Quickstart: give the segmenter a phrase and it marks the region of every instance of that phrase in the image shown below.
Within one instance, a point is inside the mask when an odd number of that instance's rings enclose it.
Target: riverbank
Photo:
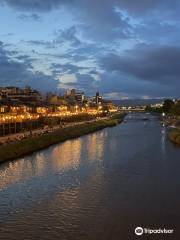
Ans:
[[[171,141],[179,146],[180,146],[180,130],[179,129],[175,129],[173,130],[169,133],[169,137]]]
[[[39,150],[46,148],[54,144],[56,144],[64,141],[70,139],[74,138],[97,131],[103,129],[107,127],[112,127],[117,125],[117,124],[122,122],[124,116],[120,114],[118,114],[103,120],[102,119],[91,122],[87,122],[83,123],[73,126],[68,126],[68,127],[56,130],[53,132],[38,136],[30,136],[29,138],[19,141],[7,144],[9,145],[0,146],[0,163],[10,160],[16,159],[32,153]]]
[[[169,137],[170,141],[180,146],[180,120],[179,116],[165,116],[167,117],[163,117],[161,121],[163,121],[161,122],[167,126],[172,129],[169,133]]]

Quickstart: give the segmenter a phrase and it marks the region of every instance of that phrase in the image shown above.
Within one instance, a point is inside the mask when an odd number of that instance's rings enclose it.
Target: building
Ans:
[[[10,95],[13,94],[11,95],[15,94],[19,94],[20,93],[20,89],[17,87],[12,87],[14,86],[10,87],[1,87],[0,90],[0,94],[4,96]]]
[[[0,103],[0,114],[3,114],[8,112],[9,111],[9,107],[6,105],[1,105]]]
[[[75,95],[75,100],[79,103],[83,103],[83,102],[85,98],[84,92],[78,91],[80,92],[76,92]]]
[[[36,90],[31,89],[31,87],[27,86],[23,89],[21,89],[17,87],[8,87],[0,88],[0,98],[2,99],[6,99],[14,103],[25,104],[37,104],[42,102],[42,95]]]
[[[68,96],[72,95],[71,94],[71,90],[67,89],[69,90],[67,90],[65,95]]]
[[[75,90],[77,89],[73,89],[71,90],[67,90],[66,93],[66,97],[71,101],[73,101],[79,103],[83,103],[85,99],[85,95],[83,91]]]
[[[103,100],[102,95],[101,97],[99,92],[96,92],[96,96],[94,97],[94,101],[96,105],[97,105],[101,104]]]

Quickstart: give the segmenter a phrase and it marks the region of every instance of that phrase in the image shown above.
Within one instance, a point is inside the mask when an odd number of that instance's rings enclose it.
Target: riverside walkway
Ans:
[[[95,119],[91,120],[78,122],[68,123],[64,123],[54,126],[44,126],[43,128],[39,129],[31,130],[24,132],[8,135],[0,137],[0,146],[2,146],[13,142],[20,141],[29,137],[39,136],[42,135],[53,132],[59,129],[65,128],[77,125],[79,125],[90,122],[89,123],[97,121],[97,119]],[[109,117],[102,117],[104,118],[100,118],[101,120],[105,120]]]

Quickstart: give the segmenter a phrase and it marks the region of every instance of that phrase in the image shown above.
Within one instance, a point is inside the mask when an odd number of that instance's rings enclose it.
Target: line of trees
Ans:
[[[75,122],[87,121],[95,119],[97,117],[103,117],[107,115],[103,113],[102,113],[98,115],[91,115],[84,113],[78,115],[63,117],[42,117],[35,121],[30,121],[16,122],[12,122],[0,124],[0,136],[4,136],[10,134],[18,133],[21,132],[30,131],[36,129],[42,128],[45,126],[56,126],[56,125],[68,123]]]
[[[180,116],[180,100],[175,102],[174,101],[170,99],[166,99],[164,102],[163,106],[160,108],[152,108],[151,106],[147,106],[146,109],[147,111],[151,111],[160,113],[164,113],[163,112],[167,114],[176,115]]]

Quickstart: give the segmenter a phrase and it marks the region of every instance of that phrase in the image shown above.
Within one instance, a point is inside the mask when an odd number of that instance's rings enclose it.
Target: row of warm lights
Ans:
[[[53,117],[58,117],[73,116],[77,115],[81,113],[83,113],[83,111],[79,112],[81,111],[72,112],[66,111],[67,112],[57,113],[41,114],[27,114],[13,115],[5,115],[7,116],[1,115],[0,118],[0,123],[11,122],[20,122],[30,120],[35,120],[39,119],[40,116]],[[88,114],[95,115],[101,113],[102,113],[102,111],[92,110],[87,112]]]
[[[103,113],[102,106],[99,106],[98,109],[91,109],[83,108],[80,110],[78,106],[75,106],[75,112],[67,111],[68,110],[64,108],[64,111],[52,113],[48,113],[43,111],[40,113],[36,114],[24,113],[25,114],[11,115],[9,114],[5,116],[4,114],[2,115],[0,115],[0,123],[9,122],[20,122],[30,120],[35,120],[39,119],[40,116],[49,117],[59,117],[72,116],[84,113],[86,113],[90,115],[96,115],[102,113]],[[108,111],[112,112],[116,112],[118,110],[116,109],[111,109]]]
[[[1,123],[8,122],[20,122],[28,120],[37,120],[40,116],[36,114],[37,115],[27,114],[21,114],[19,115],[14,115],[0,116],[0,121]]]
[[[46,114],[43,116],[54,117],[68,116],[72,116],[84,113],[84,112],[91,115],[95,115],[104,112],[101,110],[91,110],[87,111],[81,110],[83,111],[79,111],[71,112],[69,111],[57,113],[52,113]]]

